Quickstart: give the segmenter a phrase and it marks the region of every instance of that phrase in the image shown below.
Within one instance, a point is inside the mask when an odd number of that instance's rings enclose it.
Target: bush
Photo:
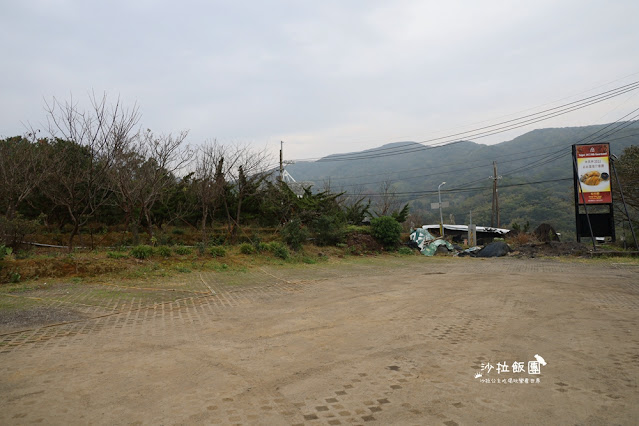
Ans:
[[[414,253],[414,251],[410,248],[405,246],[398,248],[398,254],[405,255],[413,255]]]
[[[132,248],[130,254],[134,257],[143,260],[148,258],[152,256],[154,252],[153,247],[152,247],[148,245],[139,245]]]
[[[9,279],[10,283],[19,283],[21,279],[21,275],[16,271],[12,271],[9,275]]]
[[[210,247],[209,252],[213,257],[222,257],[226,256],[226,250],[224,247],[220,246],[212,246],[214,247]]]
[[[39,225],[38,221],[24,219],[20,214],[10,220],[5,215],[0,215],[0,244],[17,249],[24,240],[26,235],[34,233],[37,231]]]
[[[198,242],[197,244],[196,242],[196,247],[200,255],[204,255],[206,252],[206,244],[202,242]]]
[[[288,248],[283,244],[276,242],[272,242],[269,246],[269,250],[277,257],[285,260],[289,258],[290,254]]]
[[[301,249],[304,242],[308,239],[309,235],[308,229],[304,227],[299,219],[295,219],[290,221],[284,226],[280,232],[283,239],[293,250],[297,251]]]
[[[216,236],[211,236],[209,240],[209,245],[214,246],[219,246],[223,245],[226,241],[226,239],[225,235],[214,235]]]
[[[179,255],[189,255],[192,253],[192,249],[188,247],[182,246],[178,246],[174,248],[174,252]]]
[[[255,253],[256,251],[255,247],[252,244],[248,243],[244,243],[240,245],[240,253],[247,255],[250,255]]]
[[[1,260],[6,256],[10,255],[13,253],[13,249],[4,245],[0,245],[0,260]]]
[[[385,247],[388,248],[395,247],[399,242],[402,229],[402,225],[392,217],[388,216],[381,216],[383,217],[374,218],[371,222],[371,233],[373,237]]]
[[[166,258],[170,257],[172,254],[171,249],[167,246],[163,246],[165,245],[157,247],[157,251],[158,255],[159,255]]]
[[[338,216],[328,216],[324,215],[314,220],[312,226],[316,244],[320,246],[335,245],[344,241],[346,233],[345,232],[345,225],[343,221],[342,222]]]

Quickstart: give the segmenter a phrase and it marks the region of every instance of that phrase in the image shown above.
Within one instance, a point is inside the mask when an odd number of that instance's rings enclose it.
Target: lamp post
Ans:
[[[440,190],[442,185],[446,184],[446,182],[442,182],[438,187],[439,202],[440,218],[440,235],[442,238],[444,237],[443,222],[441,195],[441,191]]]

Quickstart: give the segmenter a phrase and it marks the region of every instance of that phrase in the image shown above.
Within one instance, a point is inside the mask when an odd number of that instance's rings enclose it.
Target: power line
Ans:
[[[389,182],[406,181],[420,178],[433,176],[442,174],[439,172],[434,172],[428,174],[408,177],[404,178],[399,178],[391,180],[385,180],[372,182],[368,182],[360,184],[354,184],[340,185],[339,188],[344,188],[357,186],[364,185],[372,185],[380,183]],[[446,173],[453,173],[463,171],[472,170],[485,167],[491,165],[492,161],[491,162],[471,167],[466,167],[462,169],[448,170],[447,169]],[[537,157],[535,156],[531,156],[527,157],[520,157],[510,160],[504,161],[501,163],[506,163],[510,162],[521,161],[526,158],[532,158]],[[395,173],[402,173],[407,172],[412,170],[404,170]],[[548,154],[545,153],[537,155],[538,156],[545,156]],[[493,157],[496,158],[502,157],[508,155],[504,155]],[[414,169],[411,171],[419,170],[423,170],[423,168],[418,169]],[[379,177],[379,173],[375,175]],[[455,164],[461,164],[459,163],[452,163]],[[510,155],[515,155],[513,154],[507,154]],[[344,178],[338,178],[341,179],[346,179]]]
[[[503,176],[510,175],[531,168],[535,166],[544,165],[559,159],[568,154],[563,148],[560,150],[533,156],[519,157],[500,162],[501,164],[519,161],[540,156],[545,157],[531,164],[529,163],[518,168],[506,171]],[[340,188],[354,187],[364,185],[371,185],[386,182],[392,182],[405,181],[419,178],[432,176],[441,174],[439,172],[434,172],[428,174],[403,178],[399,177],[395,179],[388,179],[381,181],[369,182],[343,185],[339,185]],[[492,158],[497,158],[508,157],[520,154],[524,154],[541,150],[547,150],[547,146],[531,150],[493,156]],[[370,174],[355,176],[331,177],[331,181],[335,180],[356,179],[380,175],[379,172],[374,174]],[[462,169],[448,170],[445,173],[452,173],[462,171],[471,170],[488,166],[493,162],[471,167],[466,167]],[[396,172],[389,172],[387,175],[405,173],[424,169],[423,168],[401,170]],[[445,167],[460,164],[467,164],[467,160],[462,162],[440,164],[441,167]],[[614,132],[608,133],[604,137],[612,135],[635,123],[631,122]],[[639,133],[608,140],[613,141],[639,135]],[[574,143],[580,143],[592,136],[590,135]],[[555,159],[554,154],[560,154]],[[469,183],[477,182],[475,179]],[[610,123],[607,127],[615,123]]]
[[[563,178],[530,182],[502,185],[499,187],[502,188],[524,186],[565,181],[574,179],[571,177],[567,178]],[[440,191],[443,193],[450,194],[455,193],[472,192],[488,190],[492,190],[492,185],[490,186],[466,188],[456,188]],[[436,190],[429,191],[425,191],[403,192],[395,193],[392,195],[401,196],[418,196],[435,195],[439,192]],[[379,197],[388,196],[388,194],[377,193],[371,194],[351,194],[345,193],[345,195],[360,195],[366,197]]]
[[[578,110],[626,93],[630,92],[639,88],[639,81],[638,81],[569,103],[528,115],[472,130],[419,142],[420,147],[392,147],[376,149],[367,154],[359,153],[343,154],[321,159],[320,162],[341,161],[374,158],[413,152],[445,145],[463,142],[464,141],[452,139],[463,134],[465,138],[481,138],[511,130]],[[429,145],[423,145],[429,142],[441,141],[445,139],[449,140]],[[318,158],[300,159],[293,161],[310,161]],[[492,130],[480,132],[488,129]]]
[[[493,156],[490,158],[499,158],[511,156],[533,152],[547,149],[546,147],[543,147],[525,151],[521,151]],[[347,176],[331,177],[331,180],[335,180],[356,179],[368,177],[373,176],[379,176],[381,173],[373,173],[369,174],[354,176]],[[415,171],[420,171],[425,168],[421,167],[420,168],[401,170],[396,172],[392,171],[387,173],[387,175],[403,173]],[[442,167],[447,166],[451,166],[461,164],[467,164],[469,161],[460,161],[458,162],[441,164],[437,164]],[[485,145],[481,145],[488,148],[493,146]],[[462,170],[466,170],[469,168],[465,168]],[[402,180],[398,178],[397,180]],[[493,163],[487,164],[489,165]]]
[[[427,146],[421,145],[417,147],[406,148],[402,150],[398,149],[395,151],[381,154],[373,153],[356,157],[352,157],[342,156],[324,159],[317,162],[347,161],[385,157],[421,151],[426,149],[430,149],[462,143],[468,141],[462,140],[453,140]],[[615,96],[610,97],[589,103],[588,105],[577,107],[554,114],[549,114],[540,118],[530,119],[514,125],[510,125],[495,129],[493,131],[483,132],[468,136],[469,138],[478,139],[490,136],[512,130],[562,115],[572,112],[603,101]],[[639,87],[637,85],[633,90]]]

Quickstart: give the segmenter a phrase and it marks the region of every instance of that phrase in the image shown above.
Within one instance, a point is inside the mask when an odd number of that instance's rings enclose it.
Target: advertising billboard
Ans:
[[[575,184],[578,191],[578,202],[580,205],[587,204],[611,204],[612,202],[610,169],[609,164],[609,144],[593,144],[591,145],[576,145],[574,150],[577,166],[577,171]]]

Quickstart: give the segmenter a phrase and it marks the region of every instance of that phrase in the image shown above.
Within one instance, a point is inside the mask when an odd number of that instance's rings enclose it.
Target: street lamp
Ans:
[[[440,189],[442,185],[446,184],[446,182],[442,182],[438,187],[439,202],[440,218],[440,235],[442,238],[444,237],[443,222],[442,208],[441,195]]]

